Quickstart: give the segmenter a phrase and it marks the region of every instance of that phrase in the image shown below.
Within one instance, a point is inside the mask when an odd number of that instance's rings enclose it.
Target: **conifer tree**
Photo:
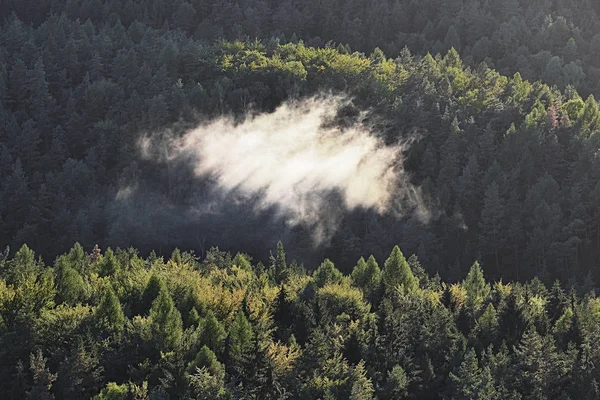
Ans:
[[[199,323],[200,337],[200,342],[209,349],[219,355],[223,350],[224,341],[227,335],[225,330],[212,311],[213,310],[209,310],[204,318],[201,319]]]
[[[253,344],[254,333],[250,324],[243,312],[238,312],[231,326],[228,337],[227,350],[228,356],[231,361],[232,365],[238,369],[243,368],[248,360]]]
[[[108,286],[105,290],[95,315],[96,319],[96,326],[103,332],[105,332],[112,337],[118,339],[123,331],[125,323],[125,317],[121,307],[120,303],[111,286]]]
[[[46,365],[47,359],[43,357],[41,350],[39,348],[38,351],[30,354],[30,369],[33,376],[33,386],[27,393],[26,399],[31,400],[52,400],[56,397],[50,391],[57,378],[57,375],[51,373]]]
[[[118,261],[113,252],[111,248],[108,248],[102,257],[101,261],[99,265],[99,276],[110,276],[115,274],[119,269],[119,265]]]
[[[317,287],[322,287],[329,283],[338,283],[342,280],[343,276],[341,272],[336,268],[333,262],[326,258],[315,271],[313,275],[314,282]]]
[[[174,350],[181,343],[183,332],[182,318],[180,312],[176,309],[173,301],[165,286],[162,286],[156,299],[153,301],[149,316],[151,321],[151,326],[152,336],[158,349],[162,351]]]
[[[389,257],[386,259],[382,273],[382,281],[387,291],[395,290],[397,287],[402,286],[404,292],[409,292],[418,288],[418,279],[413,274],[408,263],[397,245],[395,246],[392,251]]]
[[[490,287],[485,281],[483,273],[477,260],[472,266],[463,284],[463,285],[466,290],[466,306],[472,310],[476,311],[480,308],[482,304],[487,298],[490,292]]]

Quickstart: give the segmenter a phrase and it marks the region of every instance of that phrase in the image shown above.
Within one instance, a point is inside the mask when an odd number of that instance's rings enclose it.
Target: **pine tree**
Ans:
[[[549,398],[551,387],[555,382],[553,380],[559,378],[559,375],[555,376],[555,367],[559,366],[554,364],[556,361],[556,350],[552,336],[541,337],[533,327],[532,327],[525,332],[521,341],[515,348],[515,353],[517,364],[516,376],[519,380],[520,385],[526,398]]]
[[[494,344],[497,336],[498,324],[498,317],[494,307],[490,302],[484,312],[477,321],[477,336],[482,348],[487,348],[490,344]]]
[[[567,306],[568,301],[564,291],[561,286],[560,281],[556,280],[553,285],[549,293],[548,298],[546,309],[547,316],[553,325],[563,314]]]
[[[285,286],[282,284],[280,287],[278,296],[276,302],[275,306],[274,319],[278,327],[276,334],[279,339],[282,340],[290,335],[293,323],[293,312],[292,303],[288,301]]]
[[[450,377],[454,384],[452,399],[469,399],[492,400],[497,398],[491,375],[489,368],[481,369],[474,349],[470,348],[466,353],[464,359],[456,373],[450,373]]]
[[[224,379],[225,375],[225,371],[223,366],[217,359],[215,353],[210,350],[207,346],[203,346],[199,351],[194,359],[190,362],[188,366],[188,370],[193,371],[197,368],[199,369],[206,368],[208,372],[212,375],[216,377],[220,380]]]
[[[600,110],[598,104],[592,94],[586,99],[584,107],[580,116],[577,122],[581,130],[582,134],[588,137],[597,131],[600,127]]]
[[[253,346],[253,341],[254,335],[251,324],[242,312],[239,311],[231,326],[228,337],[227,352],[232,365],[239,370],[245,366]]]
[[[282,242],[280,240],[277,244],[277,248],[276,257],[272,261],[273,277],[276,283],[279,283],[287,280],[289,272],[286,263],[286,257]]]
[[[101,331],[106,333],[113,338],[118,339],[123,331],[125,323],[125,317],[121,307],[120,303],[111,286],[108,286],[105,290],[102,298],[95,314],[96,321],[96,325]]]
[[[50,391],[57,378],[57,375],[51,373],[46,365],[47,359],[43,357],[42,352],[39,348],[36,353],[30,353],[30,367],[33,377],[33,385],[30,391],[27,392],[26,400],[52,400],[56,397]]]
[[[140,314],[149,312],[153,302],[158,296],[161,290],[167,290],[166,285],[163,279],[158,276],[153,274],[150,278],[144,290],[138,309],[138,313]]]
[[[99,276],[111,276],[115,274],[120,268],[119,263],[113,252],[111,248],[108,248],[105,253],[102,257],[101,261],[99,264]]]
[[[178,347],[181,342],[183,333],[183,326],[180,312],[176,309],[173,301],[166,287],[162,286],[157,297],[153,302],[150,311],[151,329],[153,338],[156,344],[158,350],[165,351],[172,350]]]
[[[388,397],[392,399],[401,399],[405,398],[408,394],[408,389],[410,381],[405,370],[399,365],[395,365],[387,374],[385,387],[385,391]]]
[[[418,279],[413,274],[407,261],[398,246],[395,246],[392,251],[389,257],[386,259],[382,273],[382,281],[387,291],[395,290],[397,287],[402,286],[404,292],[409,292],[418,288]]]
[[[217,354],[221,354],[225,339],[227,335],[225,330],[212,311],[209,310],[204,318],[200,319],[199,325],[200,335],[199,342],[204,345]]]
[[[374,388],[370,378],[367,377],[367,372],[365,368],[365,363],[361,360],[356,366],[352,372],[352,384],[351,393],[349,399],[352,400],[370,400],[374,399]]]
[[[325,259],[313,274],[313,278],[314,282],[317,287],[322,287],[330,283],[338,283],[342,280],[343,276],[341,272],[336,268],[333,262],[328,259]]]
[[[362,256],[357,263],[351,274],[352,280],[355,285],[363,290],[367,298],[370,298],[374,291],[376,291],[381,281],[381,271],[375,258],[371,255],[366,263]]]
[[[482,304],[487,298],[490,292],[490,286],[485,281],[483,273],[477,260],[472,266],[463,284],[467,294],[466,305],[472,310],[476,311],[480,308]]]
[[[87,346],[81,337],[76,337],[76,345],[72,348],[70,353],[61,364],[58,374],[58,378],[56,384],[57,391],[62,399],[71,399],[92,398],[98,391],[103,380],[103,373],[104,369],[101,365],[94,346]]]
[[[68,263],[64,256],[59,257],[55,263],[56,279],[56,284],[60,301],[73,305],[83,300],[85,293],[85,284],[81,275],[73,268]]]
[[[511,346],[516,344],[520,340],[528,325],[528,322],[525,316],[522,308],[517,302],[517,297],[512,291],[506,298],[499,314],[499,328],[500,339],[506,341],[507,345]]]

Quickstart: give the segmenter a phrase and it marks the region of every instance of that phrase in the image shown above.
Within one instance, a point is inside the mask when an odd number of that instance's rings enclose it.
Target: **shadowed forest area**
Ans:
[[[0,391],[7,399],[179,399],[599,399],[599,306],[595,293],[600,277],[600,135],[600,28],[600,3],[589,0],[394,0],[310,1],[3,0],[0,7],[0,324]],[[241,196],[236,181],[231,191],[221,191],[219,174],[201,176],[192,156],[174,157],[190,131],[217,120],[239,127],[259,116],[278,115],[291,104],[325,104],[332,99],[347,99],[325,126],[347,133],[360,126],[387,149],[397,149],[397,187],[389,188],[391,200],[385,207],[345,207],[345,191],[313,184],[319,210],[328,216],[323,241],[313,240],[317,226],[301,213],[290,217],[277,202],[265,204],[262,191]],[[247,151],[234,156],[262,160],[266,155]]]

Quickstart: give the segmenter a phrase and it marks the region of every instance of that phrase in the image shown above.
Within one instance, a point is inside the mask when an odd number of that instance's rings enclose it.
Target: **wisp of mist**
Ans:
[[[315,243],[323,241],[335,231],[336,219],[341,212],[359,207],[383,212],[387,210],[398,187],[402,173],[401,146],[385,146],[366,125],[356,122],[349,127],[342,128],[331,122],[343,105],[348,104],[345,99],[329,96],[284,103],[273,112],[247,116],[243,121],[237,123],[231,118],[222,117],[202,124],[179,138],[170,140],[168,157],[170,161],[177,160],[190,162],[197,176],[211,179],[222,198],[258,198],[257,207],[261,209],[272,208],[290,224],[306,224],[313,230]],[[153,140],[146,138],[142,143],[146,151]]]

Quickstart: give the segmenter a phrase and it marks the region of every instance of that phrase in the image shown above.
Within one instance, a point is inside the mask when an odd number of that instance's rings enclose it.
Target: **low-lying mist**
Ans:
[[[143,137],[140,141],[141,153],[146,162],[162,166],[167,175],[168,195],[160,182],[130,182],[120,190],[115,201],[116,218],[112,233],[126,236],[131,234],[148,244],[146,225],[130,215],[133,207],[137,216],[148,221],[163,232],[162,243],[174,242],[181,246],[190,245],[203,251],[211,245],[241,249],[271,248],[277,240],[304,241],[305,247],[321,254],[328,246],[349,214],[360,220],[383,218],[402,219],[409,215],[422,220],[427,214],[416,189],[410,183],[402,168],[403,144],[385,145],[365,121],[365,113],[355,112],[352,117],[340,116],[352,103],[347,99],[329,96],[286,102],[270,113],[249,113],[240,121],[230,117],[222,117],[208,121],[178,136],[162,133]],[[369,222],[355,234],[358,239],[369,234]],[[124,213],[128,216],[129,224],[121,219]]]

